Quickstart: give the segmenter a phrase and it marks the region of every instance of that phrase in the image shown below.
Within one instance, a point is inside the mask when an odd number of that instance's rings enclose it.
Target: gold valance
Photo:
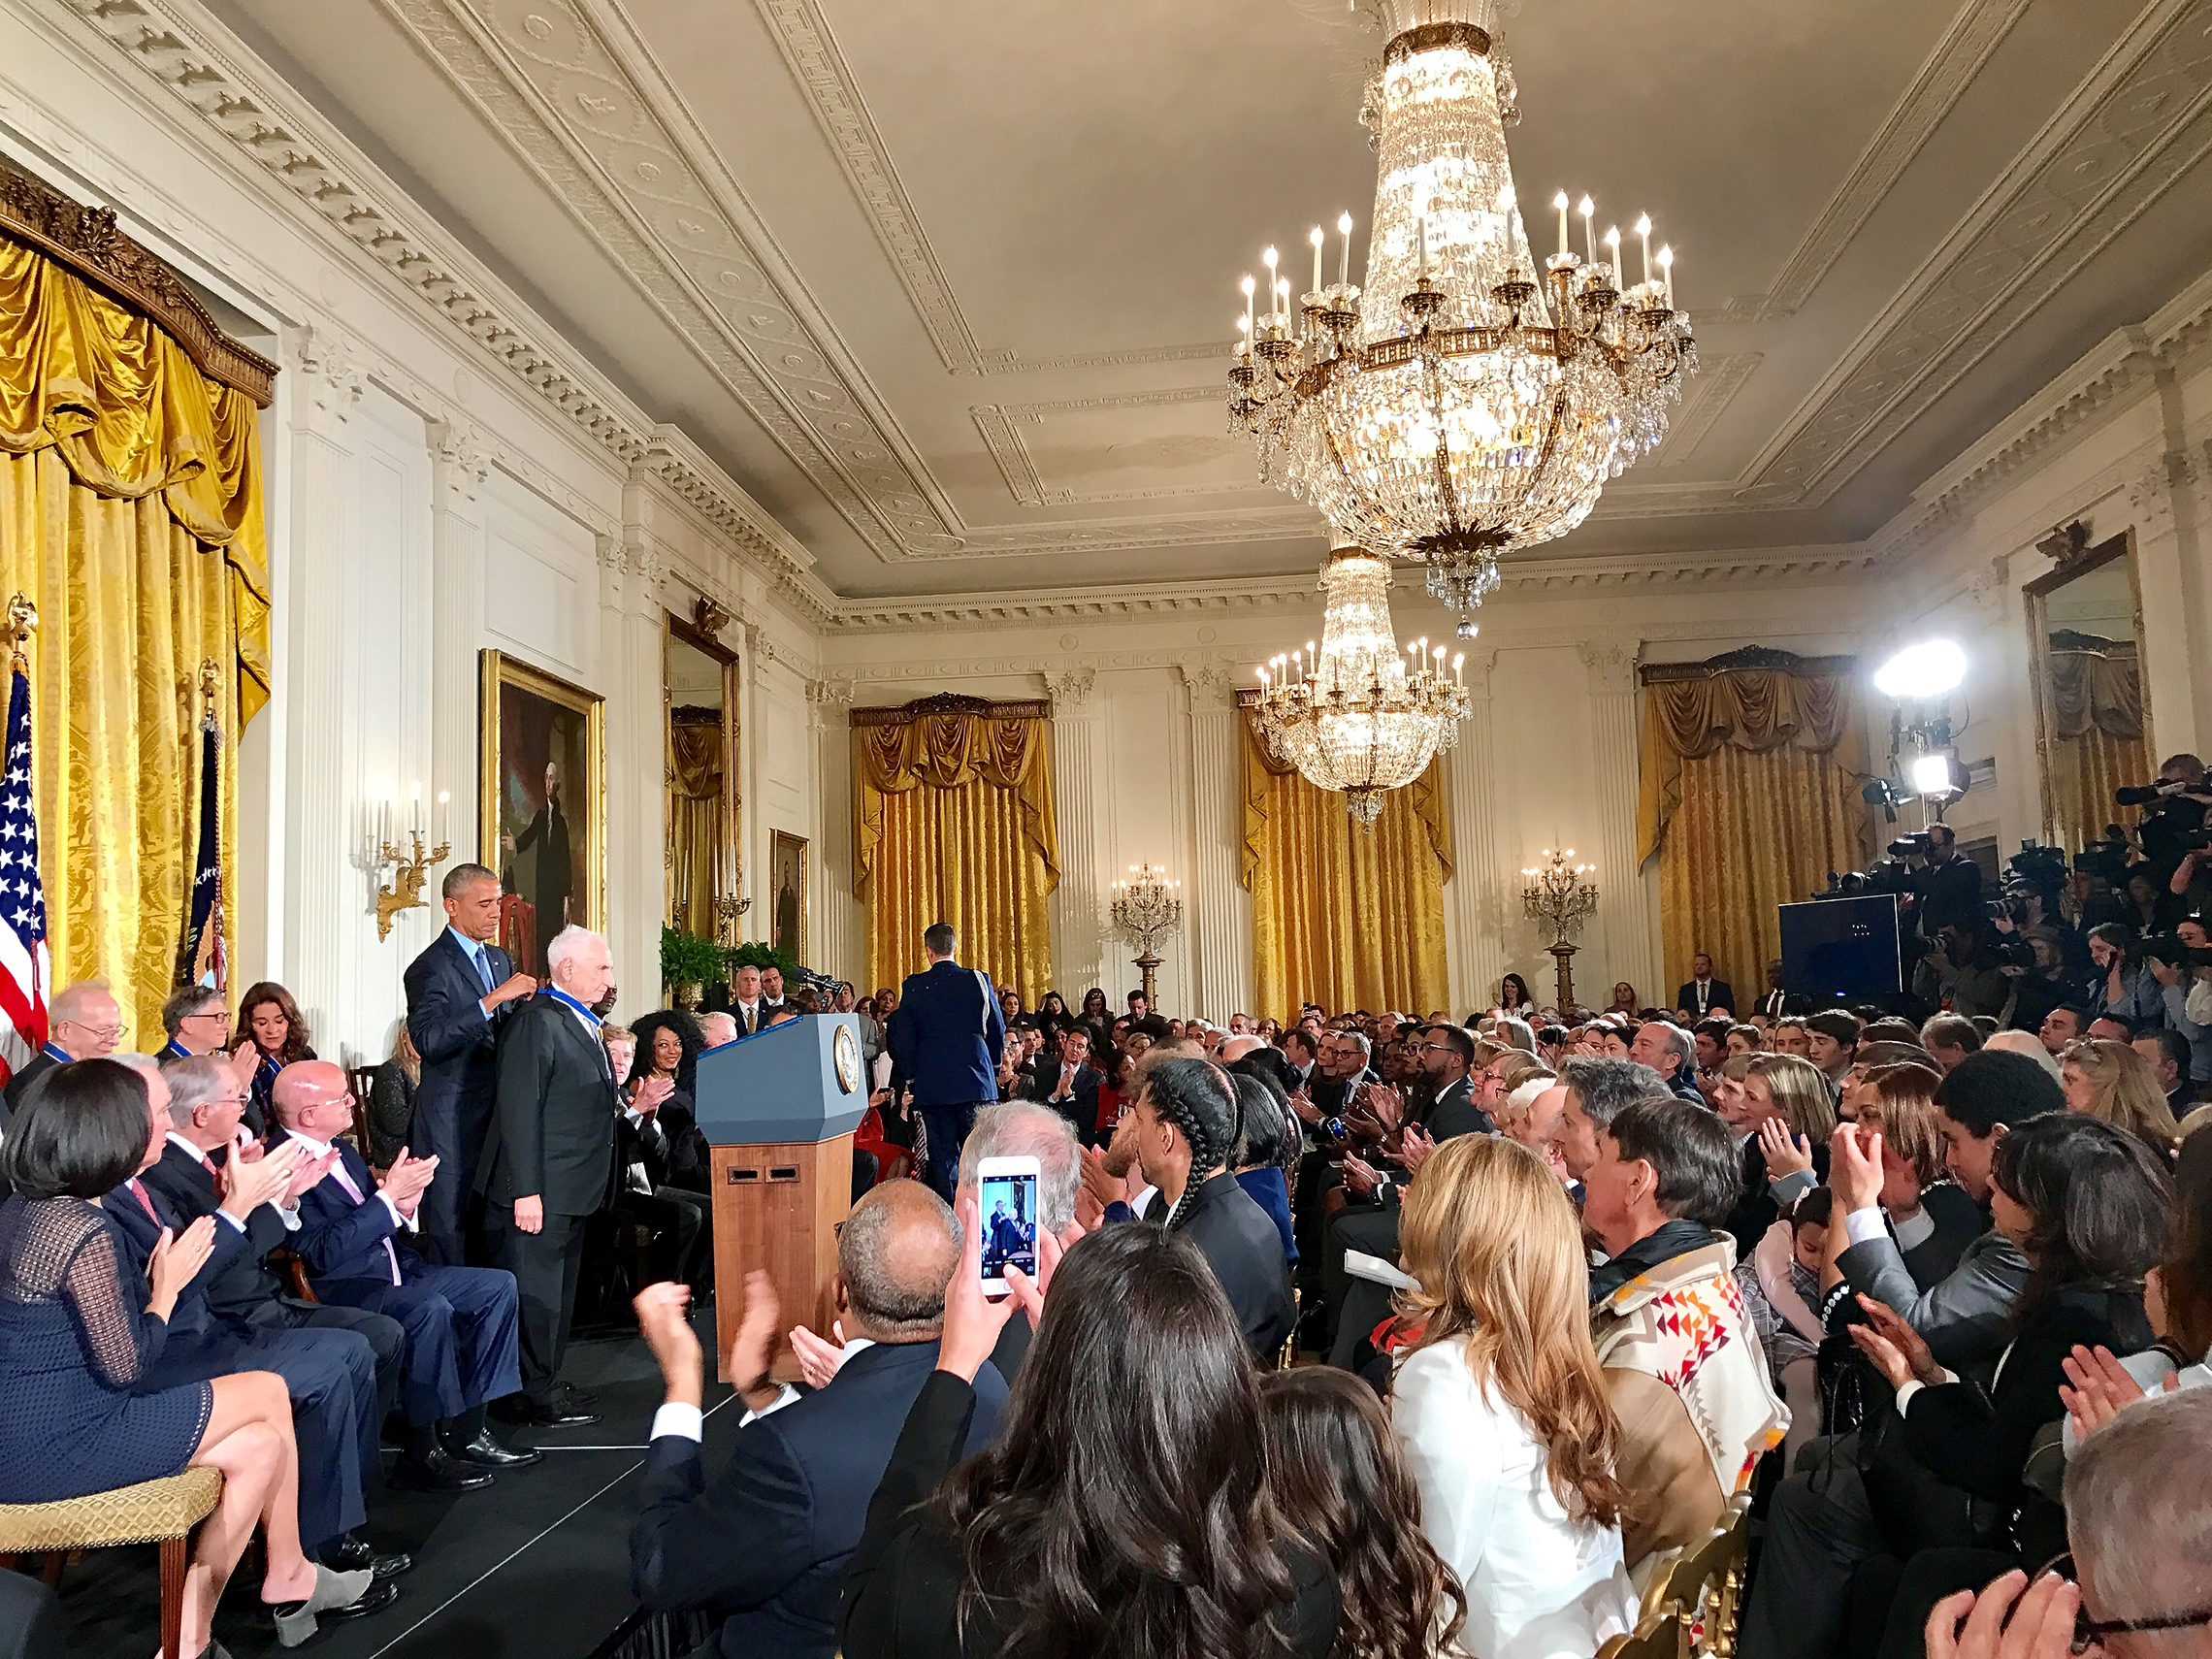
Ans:
[[[170,518],[197,542],[219,551],[230,578],[231,640],[242,726],[266,704],[270,687],[270,601],[265,551],[257,406],[249,395],[209,379],[175,340],[149,319],[127,309],[33,248],[0,235],[0,453],[21,456],[51,448],[76,481],[102,498],[135,502],[158,495]]]
[[[2093,728],[2113,738],[2138,741],[2143,735],[2143,706],[2139,663],[2134,643],[2064,631],[2054,634],[2043,665],[2048,679],[2053,735],[2062,740],[2083,737]]]
[[[1831,754],[1855,728],[1852,684],[1856,665],[1853,657],[1800,658],[1785,652],[1750,647],[1698,664],[1651,665],[1640,669],[1645,692],[1638,833],[1640,865],[1656,854],[1681,802],[1682,761],[1708,757],[1726,745],[1756,754],[1787,747],[1810,754]],[[1843,756],[1838,762],[1852,772],[1864,770],[1863,756]]]
[[[1024,839],[1045,867],[1047,895],[1056,890],[1061,875],[1052,799],[1048,701],[997,703],[947,696],[926,699],[897,708],[862,708],[851,711],[857,782],[854,892],[863,899],[867,896],[875,848],[882,834],[883,797],[925,787],[948,791],[977,780],[1015,793],[1019,800]]]

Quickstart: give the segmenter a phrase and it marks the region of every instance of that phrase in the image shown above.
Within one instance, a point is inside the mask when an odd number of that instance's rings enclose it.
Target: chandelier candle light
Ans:
[[[1256,313],[1251,276],[1228,389],[1230,430],[1255,439],[1261,478],[1317,506],[1338,534],[1382,554],[1424,563],[1430,591],[1461,614],[1460,634],[1473,634],[1472,609],[1499,583],[1499,556],[1564,536],[1587,517],[1606,482],[1660,441],[1683,377],[1696,367],[1689,317],[1675,309],[1672,248],[1651,252],[1649,216],[1638,218],[1643,280],[1628,285],[1618,227],[1597,236],[1592,198],[1580,198],[1583,252],[1573,250],[1567,192],[1557,193],[1558,247],[1538,275],[1514,196],[1504,125],[1517,118],[1512,71],[1489,27],[1497,0],[1379,0],[1391,33],[1360,117],[1377,135],[1380,164],[1364,285],[1350,283],[1350,214],[1340,217],[1337,281],[1321,286],[1322,230],[1314,229],[1315,283],[1293,316],[1275,248],[1267,248],[1268,289]]]
[[[1388,561],[1358,546],[1334,549],[1319,580],[1326,598],[1321,640],[1262,667],[1253,724],[1277,762],[1293,765],[1311,784],[1346,795],[1351,817],[1367,828],[1381,815],[1382,793],[1407,785],[1422,774],[1437,752],[1452,747],[1470,703],[1461,679],[1464,658],[1455,655],[1447,673],[1445,645],[1431,647],[1425,637],[1400,649],[1392,637],[1387,593],[1390,577]]]
[[[1575,856],[1573,848],[1559,852],[1543,849],[1544,863],[1520,872],[1531,881],[1523,893],[1524,912],[1553,934],[1553,942],[1545,948],[1555,960],[1557,1003],[1562,1013],[1574,1003],[1571,959],[1578,948],[1569,940],[1595,910],[1600,894],[1591,880],[1596,868],[1590,863],[1569,864]]]
[[[1155,974],[1163,960],[1156,955],[1155,945],[1173,934],[1180,926],[1184,908],[1179,897],[1180,882],[1169,880],[1164,869],[1146,863],[1130,867],[1129,879],[1114,881],[1108,916],[1116,933],[1140,951],[1135,962],[1142,974],[1142,990],[1148,1009],[1156,1008]]]

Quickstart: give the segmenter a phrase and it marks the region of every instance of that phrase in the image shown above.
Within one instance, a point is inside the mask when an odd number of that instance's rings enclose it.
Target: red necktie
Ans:
[[[161,1223],[148,1196],[139,1180],[135,1177],[125,1183],[138,1200],[147,1217],[158,1228]]]
[[[215,1181],[219,1188],[220,1179],[218,1169],[204,1150],[200,1155],[200,1160],[210,1175],[211,1180]]]

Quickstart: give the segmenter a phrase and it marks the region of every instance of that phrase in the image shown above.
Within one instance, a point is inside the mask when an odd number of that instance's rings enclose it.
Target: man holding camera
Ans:
[[[1954,1013],[1969,1016],[2001,1014],[2011,990],[2002,968],[2004,960],[1999,952],[1984,947],[1980,940],[1981,918],[1977,916],[1968,923],[1948,923],[1938,929],[1932,947],[1915,967],[1911,988],[1915,996],[1930,1004],[1945,1006]]]
[[[1919,836],[1906,838],[1918,843],[1907,858],[1911,865],[1910,888],[1922,936],[1933,943],[1945,927],[1957,927],[1972,932],[1982,921],[1981,869],[1959,852],[1954,830],[1941,822],[1931,826]]]
[[[2193,979],[2212,977],[2212,960],[2206,960],[2206,954],[2190,948],[2176,936],[2161,935],[2145,940],[2141,955],[2161,989],[2167,1024],[2188,1041],[2192,1053],[2188,1076],[2199,1094],[2212,1080],[2212,1024],[2199,1023],[2189,1016],[2187,1006]]]

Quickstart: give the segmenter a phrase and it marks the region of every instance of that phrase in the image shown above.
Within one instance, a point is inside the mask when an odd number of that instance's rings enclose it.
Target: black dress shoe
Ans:
[[[355,1535],[348,1535],[323,1546],[319,1553],[322,1563],[338,1571],[371,1570],[376,1582],[393,1578],[411,1570],[411,1557],[404,1553],[376,1553],[367,1541]]]
[[[487,1428],[480,1428],[472,1440],[466,1442],[448,1441],[445,1447],[446,1453],[459,1462],[488,1468],[517,1468],[542,1461],[543,1453],[535,1449],[509,1448],[499,1442]]]
[[[596,1412],[558,1405],[540,1406],[518,1394],[496,1403],[490,1407],[490,1414],[504,1422],[519,1426],[541,1428],[560,1428],[583,1426],[599,1422],[602,1416]]]
[[[317,1614],[318,1623],[326,1623],[344,1621],[381,1611],[399,1598],[402,1587],[396,1582],[380,1577],[363,1595],[351,1603],[323,1610]]]
[[[599,1399],[588,1391],[564,1382],[557,1382],[552,1391],[553,1404],[558,1411],[599,1414],[601,1409]]]
[[[395,1485],[425,1491],[457,1493],[481,1489],[493,1484],[493,1477],[486,1471],[456,1460],[440,1448],[419,1456],[404,1454],[394,1466],[391,1479]]]

